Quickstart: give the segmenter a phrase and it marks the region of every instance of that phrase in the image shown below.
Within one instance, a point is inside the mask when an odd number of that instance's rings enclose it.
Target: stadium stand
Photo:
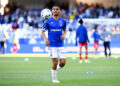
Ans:
[[[24,6],[20,5],[18,5],[14,2],[11,4],[8,3],[5,7],[5,11],[4,15],[1,15],[0,13],[0,26],[2,29],[6,29],[7,32],[9,36],[9,39],[8,37],[10,44],[11,38],[11,33],[10,29],[12,26],[14,20],[17,20],[17,22],[19,25],[19,40],[20,44],[43,44],[44,42],[41,36],[40,31],[41,28],[44,21],[44,20],[40,15],[42,8],[36,9],[35,8],[31,9],[24,8]],[[76,4],[74,8],[72,10],[68,10],[68,9],[65,5],[67,4],[62,4],[61,7],[65,9],[61,9],[61,17],[65,18],[67,22],[67,28],[68,32],[67,37],[65,42],[69,44],[74,44],[74,42],[75,34],[74,34],[77,27],[77,19],[82,18],[87,19],[91,22],[87,22],[87,20],[85,20],[85,25],[86,25],[89,32],[90,34],[92,31],[93,27],[96,22],[95,23],[94,19],[100,22],[97,22],[102,26],[103,23],[102,19],[119,19],[120,17],[120,8],[119,6],[106,8],[102,5],[104,4],[97,3],[93,4],[79,3],[81,4]],[[108,25],[109,30],[110,30],[118,34],[119,34],[120,30],[120,25],[117,23],[113,24],[112,20]],[[47,3],[46,7],[49,6],[50,3]],[[102,30],[102,27],[98,27],[101,29],[99,30]],[[71,34],[73,34],[72,36],[71,38]],[[89,20],[93,20],[94,21],[91,21]],[[49,9],[51,7],[50,5]],[[91,34],[88,35],[91,36]],[[101,21],[99,21],[100,19]]]

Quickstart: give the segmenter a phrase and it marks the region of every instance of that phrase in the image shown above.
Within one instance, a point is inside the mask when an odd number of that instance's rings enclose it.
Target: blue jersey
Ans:
[[[82,25],[81,25],[77,28],[76,35],[76,41],[77,43],[77,38],[79,38],[79,43],[83,43],[89,41],[87,31],[86,27]]]
[[[99,41],[101,38],[98,32],[98,31],[95,30],[93,33],[93,37],[95,42],[99,42]]]
[[[64,19],[62,18],[57,19],[59,20],[55,20],[53,17],[49,19],[43,24],[43,29],[46,30],[48,30],[48,39],[50,43],[50,47],[63,47],[64,44],[62,39],[61,41],[61,35],[62,37],[63,31],[67,30],[66,29],[66,23]]]

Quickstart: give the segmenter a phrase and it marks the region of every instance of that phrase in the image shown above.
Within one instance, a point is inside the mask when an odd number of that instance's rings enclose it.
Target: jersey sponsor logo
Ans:
[[[51,29],[51,31],[62,31],[62,29]]]

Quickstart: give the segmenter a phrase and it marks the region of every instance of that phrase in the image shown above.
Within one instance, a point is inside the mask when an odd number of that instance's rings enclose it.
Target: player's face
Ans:
[[[104,26],[103,28],[104,32],[106,30],[106,26]]]
[[[54,6],[52,9],[52,12],[54,16],[59,16],[60,14],[60,8],[58,6]]]
[[[96,29],[98,32],[98,27]]]

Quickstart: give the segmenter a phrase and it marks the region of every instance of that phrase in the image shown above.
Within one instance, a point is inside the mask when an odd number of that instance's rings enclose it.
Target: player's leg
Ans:
[[[2,48],[1,44],[1,40],[0,43],[0,55],[1,53],[1,46]]]
[[[14,55],[16,52],[16,44],[14,42],[13,53]]]
[[[63,47],[59,47],[61,48],[58,48],[58,55],[60,62],[57,66],[57,70],[58,70],[65,66],[66,62],[66,57],[64,52],[64,48]]]
[[[17,53],[18,49],[18,46],[15,42],[14,45],[13,54]]]
[[[61,47],[56,49],[58,49],[58,53],[57,51],[58,55],[58,57],[60,61],[60,62],[57,66],[56,72],[57,71],[65,66],[66,62],[66,58],[65,60],[66,57],[64,53],[64,49],[65,48]],[[58,81],[58,80],[57,79],[57,81]]]
[[[97,58],[97,54],[99,43],[97,42],[95,42],[94,47],[95,51],[94,49],[94,58],[96,59]]]
[[[78,62],[82,63],[82,49],[83,43],[79,43],[79,57],[80,61]]]
[[[104,48],[105,58],[107,58],[107,45],[105,41],[104,43]]]
[[[108,42],[108,46],[109,52],[109,58],[111,58],[111,53],[110,42]]]
[[[4,41],[2,41],[1,44],[1,51],[3,48],[3,55],[4,53]],[[1,52],[2,54],[2,51]]]
[[[52,66],[51,70],[52,76],[52,82],[55,83],[59,83],[59,81],[57,79],[57,69],[56,71],[58,63],[58,59],[56,58],[52,58]]]
[[[53,83],[59,83],[59,81],[57,79],[57,72],[56,67],[57,69],[58,60],[57,49],[53,47],[50,47],[49,50],[50,57],[52,60],[52,66],[51,70],[52,80]]]
[[[82,44],[80,47],[79,55],[79,59],[80,59],[79,63],[80,63],[84,62],[82,60]]]
[[[84,43],[85,49],[85,60],[89,59],[88,58],[88,43],[86,42]]]
[[[79,51],[80,60],[82,60],[82,46],[80,46],[80,53]]]
[[[97,52],[98,51],[98,47],[95,47],[95,56]]]
[[[55,70],[56,70],[58,62],[58,58],[56,57],[57,58],[52,58],[52,69]]]
[[[90,61],[88,59],[88,43],[86,42],[84,43],[85,49],[85,63],[90,63]]]
[[[97,50],[96,47],[96,43],[95,41],[93,45],[94,49],[94,58],[96,58],[96,54]]]
[[[58,70],[64,67],[66,63],[66,59],[65,58],[61,58],[63,59],[60,59],[60,64],[57,65],[57,70]]]
[[[93,48],[95,49],[94,52],[94,57],[96,60],[97,56],[97,53],[96,55],[98,48],[97,47]]]
[[[66,59],[65,58],[61,58],[63,59],[60,59],[60,67],[64,67],[66,63]]]
[[[85,46],[85,60],[89,59],[88,58],[88,46]]]
[[[5,54],[5,40],[3,43],[3,54]]]

